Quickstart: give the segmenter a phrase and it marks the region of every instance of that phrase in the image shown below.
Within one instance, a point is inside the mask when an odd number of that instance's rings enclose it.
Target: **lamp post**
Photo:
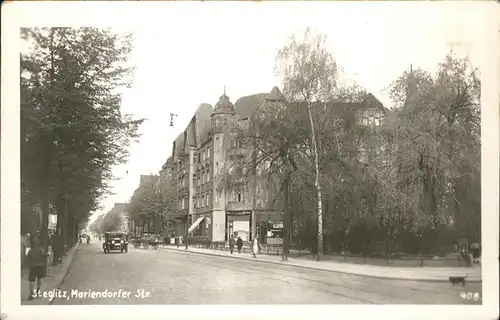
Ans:
[[[186,218],[185,235],[185,250],[188,250],[188,244],[189,226],[189,197],[188,199],[188,208],[186,214]],[[183,182],[184,180],[184,176],[182,176]],[[188,198],[189,196],[189,191],[188,193]],[[184,198],[183,201],[182,199],[183,203],[184,203]],[[189,186],[189,182],[188,180],[188,184]]]
[[[189,214],[189,210],[186,214],[186,227],[185,244],[185,250],[188,250],[188,235],[189,227],[188,222]]]

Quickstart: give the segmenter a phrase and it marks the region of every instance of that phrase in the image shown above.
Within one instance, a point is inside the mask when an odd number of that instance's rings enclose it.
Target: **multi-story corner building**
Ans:
[[[279,224],[283,222],[282,207],[276,199],[280,197],[279,191],[268,183],[258,183],[255,176],[247,179],[246,188],[238,191],[220,187],[220,182],[226,173],[226,169],[232,162],[235,156],[250,157],[248,149],[242,149],[235,141],[229,130],[239,122],[249,122],[251,117],[268,103],[285,98],[276,86],[269,94],[265,93],[242,97],[233,104],[225,92],[214,106],[204,103],[199,106],[186,129],[173,141],[172,154],[163,166],[159,177],[175,186],[177,211],[173,214],[173,218],[167,227],[170,236],[184,236],[187,228],[190,237],[216,242],[227,241],[230,235],[241,236],[243,240],[249,240],[257,233],[263,241],[262,233],[268,224]],[[376,126],[381,122],[387,109],[370,93],[362,103],[341,104],[359,123]]]

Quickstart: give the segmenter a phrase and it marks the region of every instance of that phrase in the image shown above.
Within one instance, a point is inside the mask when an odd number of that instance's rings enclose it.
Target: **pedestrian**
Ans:
[[[256,258],[256,254],[258,253],[259,247],[258,240],[256,236],[253,240],[253,244],[252,249],[253,257]]]
[[[243,239],[242,241],[241,237],[238,237],[236,244],[238,249],[238,253],[241,253],[241,251],[243,244]]]
[[[22,266],[25,267],[26,267],[27,261],[26,263],[27,256],[30,246],[30,235],[31,234],[27,233],[22,237],[21,241],[21,245],[22,261]]]
[[[480,250],[480,244],[476,241],[475,241],[471,244],[470,248],[471,254],[472,252],[473,263],[479,264]]]
[[[231,234],[229,241],[229,245],[230,253],[233,254],[235,242],[234,240],[234,236],[232,235]]]
[[[40,290],[41,284],[41,280],[45,275],[44,269],[45,267],[47,255],[42,247],[40,243],[40,237],[36,235],[33,239],[30,251],[29,251],[27,259],[29,270],[29,279],[28,277],[30,293],[28,299],[31,300],[33,299],[34,287],[34,283],[36,279],[37,282],[37,294]]]

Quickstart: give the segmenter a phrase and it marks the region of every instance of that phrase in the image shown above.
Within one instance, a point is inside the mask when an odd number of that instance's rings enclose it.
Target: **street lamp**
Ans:
[[[171,117],[170,126],[172,127],[174,126],[173,121],[174,117],[177,117],[177,114],[173,113],[170,113],[170,119]]]

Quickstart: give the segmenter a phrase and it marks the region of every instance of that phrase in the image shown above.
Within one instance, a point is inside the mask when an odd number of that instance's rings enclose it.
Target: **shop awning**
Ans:
[[[204,218],[205,217],[201,217],[199,218],[189,227],[188,232],[189,233],[191,233],[201,222]]]

